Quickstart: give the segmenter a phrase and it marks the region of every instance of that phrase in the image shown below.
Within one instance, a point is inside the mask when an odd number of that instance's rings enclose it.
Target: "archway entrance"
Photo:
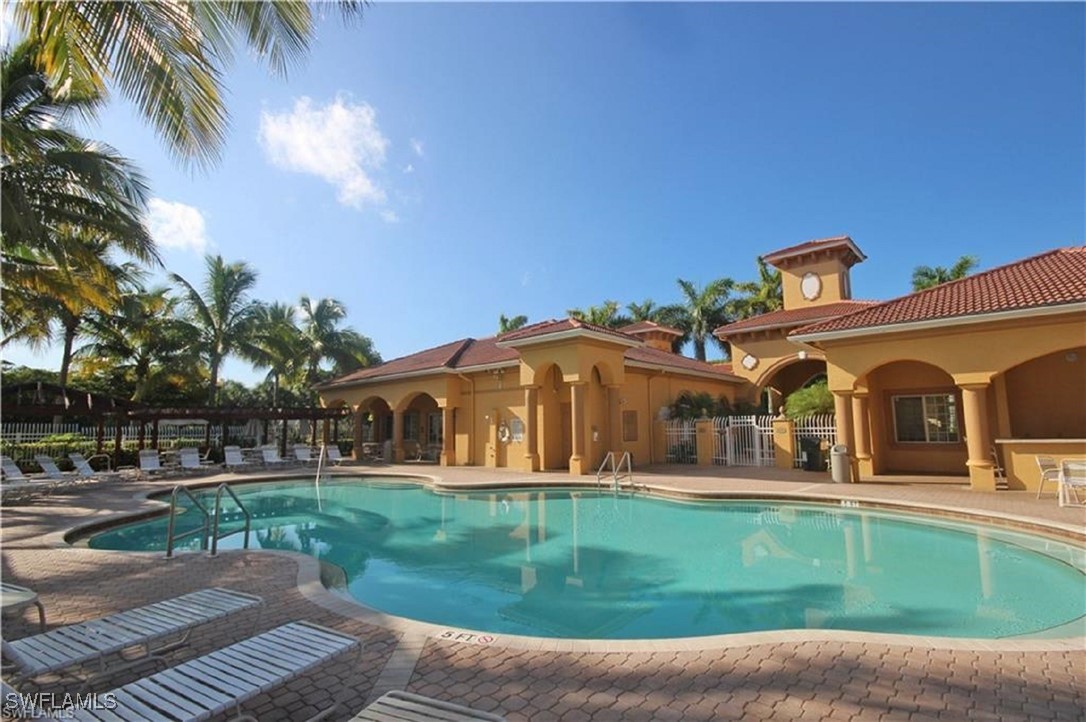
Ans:
[[[540,464],[542,470],[568,470],[570,457],[572,453],[572,406],[570,384],[564,381],[561,368],[554,364],[542,376],[543,380],[539,392],[539,416],[538,420]]]

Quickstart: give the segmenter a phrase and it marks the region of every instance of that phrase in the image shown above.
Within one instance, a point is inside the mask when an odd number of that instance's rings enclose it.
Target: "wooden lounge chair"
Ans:
[[[362,646],[358,640],[330,629],[306,622],[293,622],[118,688],[110,693],[118,704],[111,710],[78,709],[72,718],[78,720],[108,720],[115,722],[158,720],[173,722],[196,722],[234,709],[237,720],[246,719],[256,722],[256,717],[241,714],[241,704],[261,693],[302,676],[321,665],[352,651],[360,653]],[[350,690],[350,685],[342,685],[331,706],[309,720],[323,719],[335,710]]]
[[[2,640],[2,655],[15,665],[15,673],[11,680],[14,684],[46,674],[65,670],[89,662],[97,662],[97,675],[107,674],[153,659],[160,659],[162,654],[184,645],[194,627],[263,605],[261,597],[221,588],[210,588],[94,620],[61,627],[47,632],[13,641]],[[120,657],[120,651],[141,649],[135,657]]]
[[[479,720],[491,722],[504,722],[505,718],[498,715],[411,693],[400,691],[393,691],[387,693],[361,711],[350,722],[390,722],[398,720],[409,720],[417,722],[438,721],[450,721],[469,722],[473,720]]]

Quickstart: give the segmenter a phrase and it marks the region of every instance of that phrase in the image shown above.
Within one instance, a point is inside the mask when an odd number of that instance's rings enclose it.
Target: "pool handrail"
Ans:
[[[179,539],[183,539],[198,533],[202,534],[201,539],[201,549],[206,549],[208,532],[210,520],[208,510],[184,485],[176,485],[171,493],[170,508],[168,520],[166,546],[166,558],[172,558],[174,542]],[[177,501],[179,493],[184,493],[202,514],[205,519],[202,527],[175,535],[175,522],[177,511]]]
[[[211,539],[211,556],[215,556],[217,552],[217,544],[220,538],[219,531],[219,521],[222,509],[221,504],[223,491],[227,492],[244,515],[245,519],[243,550],[248,548],[251,526],[251,514],[238,497],[229,484],[224,482],[219,485],[216,491],[214,511],[214,518]]]

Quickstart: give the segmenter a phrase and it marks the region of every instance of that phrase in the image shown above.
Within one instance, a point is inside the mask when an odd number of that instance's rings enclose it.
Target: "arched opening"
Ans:
[[[790,394],[826,378],[826,364],[824,360],[807,358],[801,359],[796,357],[773,370],[764,383],[761,397],[763,406],[767,413],[776,414]]]
[[[371,397],[360,404],[354,417],[355,459],[362,459],[385,458],[384,447],[386,441],[392,441],[392,431],[393,415],[390,405],[381,397]]]
[[[570,385],[564,381],[561,368],[554,363],[540,377],[542,381],[538,394],[538,416],[537,421],[539,432],[538,442],[541,470],[564,470],[569,468],[569,459],[572,453],[572,410]]]
[[[606,453],[614,447],[611,442],[611,425],[608,418],[608,391],[604,383],[604,377],[599,366],[593,366],[587,390],[586,407],[586,432],[588,437],[584,446],[590,466],[594,469],[599,465]]]
[[[1068,438],[1086,438],[1086,364],[1086,346],[1078,346],[1037,357],[1005,371],[1006,403],[1010,428],[1006,432],[1010,437],[1019,439]]]
[[[964,437],[961,393],[948,373],[936,366],[924,362],[908,360],[891,362],[871,370],[866,376],[869,395],[868,410],[873,472],[877,474],[890,473],[959,475],[967,473],[966,461],[968,457]]]
[[[437,461],[440,457],[444,431],[441,411],[436,400],[427,393],[419,393],[413,397],[402,407],[403,443],[404,458],[408,460]]]

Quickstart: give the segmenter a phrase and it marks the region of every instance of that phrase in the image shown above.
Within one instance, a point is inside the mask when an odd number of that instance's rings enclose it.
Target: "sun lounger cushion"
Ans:
[[[3,640],[3,654],[17,666],[17,676],[25,679],[95,660],[133,646],[144,645],[183,633],[195,627],[262,604],[260,597],[220,588],[210,588],[98,619],[57,628],[48,632],[10,642]]]
[[[356,639],[308,622],[293,622],[119,688],[112,693],[117,703],[113,710],[80,709],[73,718],[77,720],[160,720],[174,722],[202,720],[235,707],[244,701],[302,675],[337,656],[361,648],[361,643]]]

